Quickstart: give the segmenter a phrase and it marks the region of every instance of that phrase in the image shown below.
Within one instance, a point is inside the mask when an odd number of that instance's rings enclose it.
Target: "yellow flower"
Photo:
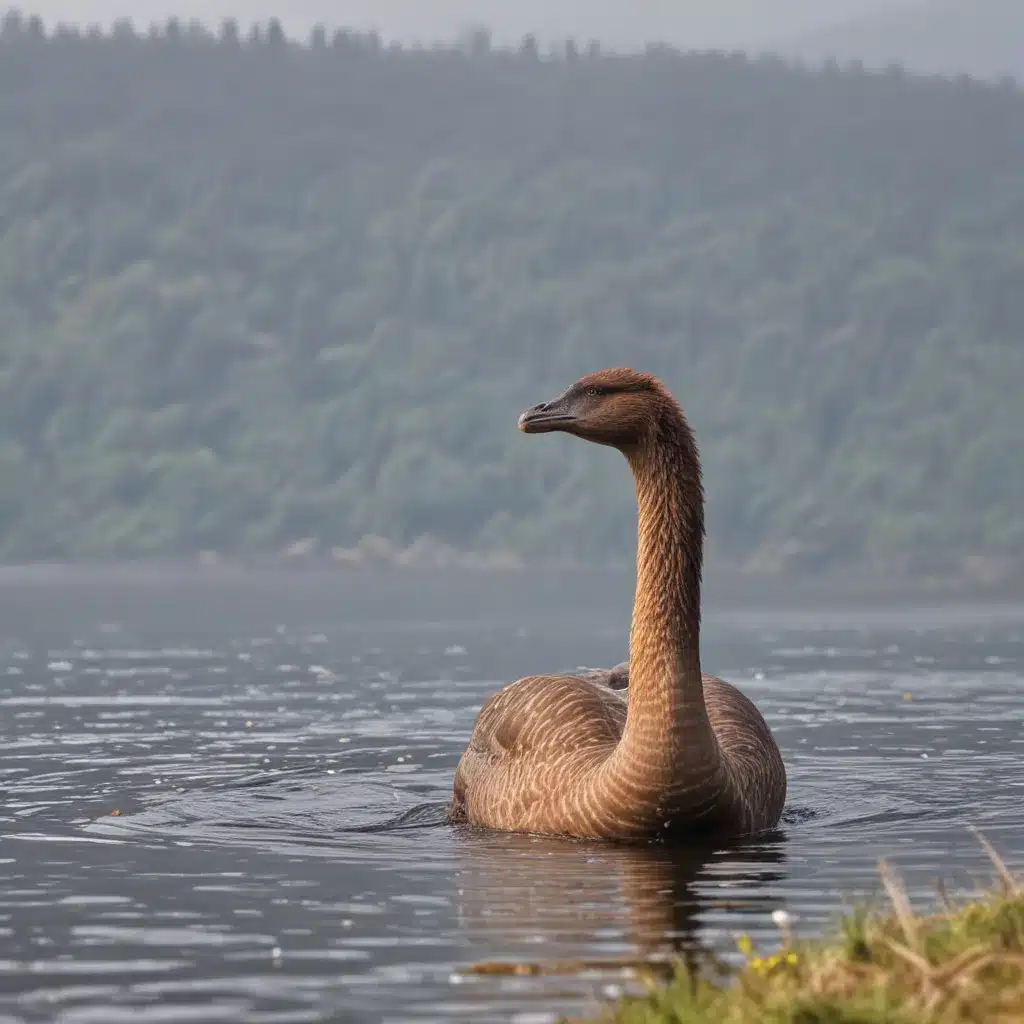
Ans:
[[[799,959],[798,954],[791,952],[786,955],[786,962],[791,965],[796,965]]]
[[[739,950],[745,955],[749,957],[753,951],[753,945],[749,936],[745,934],[739,936],[736,943]]]

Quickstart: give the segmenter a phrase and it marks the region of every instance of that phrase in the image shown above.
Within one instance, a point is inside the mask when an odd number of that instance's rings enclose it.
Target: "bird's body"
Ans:
[[[701,672],[699,653],[700,593],[703,532],[703,496],[696,447],[681,410],[658,380],[626,369],[587,376],[557,400],[525,413],[520,425],[531,433],[557,429],[621,449],[629,460],[636,480],[640,512],[637,583],[628,664],[571,675],[525,677],[500,691],[484,704],[456,773],[449,820],[512,831],[599,838],[631,839],[700,831],[747,835],[776,825],[785,800],[786,778],[781,756],[769,729],[754,705],[732,685]]]
[[[784,792],[762,810],[732,805],[706,809],[688,797],[689,787],[682,785],[676,794],[667,786],[663,799],[641,809],[626,793],[622,807],[599,797],[610,785],[600,772],[623,735],[628,707],[626,693],[609,687],[607,670],[597,670],[601,676],[532,676],[518,680],[491,697],[481,709],[470,745],[458,767],[453,804],[463,808],[464,819],[487,828],[553,834],[602,836],[612,833],[623,839],[678,832],[680,812],[695,829],[720,829],[722,819],[747,821],[746,828],[725,831],[757,831],[776,823],[784,802]],[[753,704],[735,687],[717,677],[702,675],[703,696],[710,724],[716,736],[728,737],[724,756],[728,776],[749,782],[765,770],[759,753],[774,744],[769,731]],[[771,775],[781,769],[781,758],[769,766]]]

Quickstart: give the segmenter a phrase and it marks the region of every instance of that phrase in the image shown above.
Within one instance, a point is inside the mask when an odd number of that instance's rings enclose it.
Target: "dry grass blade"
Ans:
[[[956,976],[963,972],[971,973],[977,968],[977,962],[991,955],[982,945],[974,945],[960,954],[951,961],[939,969],[935,969],[933,974],[934,980],[937,984],[945,984],[950,981],[956,982]]]
[[[881,941],[895,955],[919,971],[923,978],[929,982],[933,981],[935,972],[933,966],[924,957],[894,940],[884,936]]]
[[[976,974],[988,967],[998,962],[999,958],[995,955],[991,954],[987,954],[978,958],[968,967],[960,971],[960,973],[951,979],[951,984],[960,988],[964,988],[972,984],[976,979]]]
[[[917,928],[914,914],[904,887],[888,864],[884,859],[879,859],[878,864],[878,869],[884,886],[893,908],[893,911],[908,944],[913,949],[917,949],[919,945]]]
[[[971,827],[971,831],[975,834],[996,870],[1003,885],[1005,894],[1013,894],[1020,892],[1020,885],[1007,866],[1002,858],[983,834],[977,828]]]

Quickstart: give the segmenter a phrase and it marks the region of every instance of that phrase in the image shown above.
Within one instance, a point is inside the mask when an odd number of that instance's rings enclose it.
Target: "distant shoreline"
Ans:
[[[73,587],[85,585],[158,585],[204,581],[217,584],[256,584],[262,580],[281,579],[322,583],[355,579],[419,576],[434,573],[450,578],[513,577],[614,580],[617,586],[630,585],[634,565],[625,563],[596,566],[480,559],[441,565],[381,563],[341,565],[324,560],[304,561],[267,557],[248,559],[221,559],[214,562],[183,558],[82,562],[45,562],[0,564],[0,586],[60,584]],[[1024,601],[1024,578],[1017,574],[997,579],[981,579],[964,574],[924,575],[857,572],[836,568],[820,573],[785,571],[749,571],[730,566],[710,565],[705,572],[705,596],[707,604],[770,601],[794,608],[827,600],[833,604],[938,605],[973,603],[1013,603]]]

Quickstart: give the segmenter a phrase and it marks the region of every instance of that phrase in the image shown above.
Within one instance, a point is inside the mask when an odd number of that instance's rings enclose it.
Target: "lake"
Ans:
[[[0,573],[0,1021],[118,1022],[549,1021],[561,1013],[587,1013],[624,983],[616,958],[709,948],[728,953],[743,932],[768,949],[778,938],[771,911],[785,907],[806,934],[828,927],[845,904],[878,893],[877,858],[889,859],[923,908],[941,878],[951,889],[991,875],[972,827],[980,829],[1014,868],[1024,863],[1024,605],[916,606],[815,601],[791,609],[778,599],[710,603],[705,612],[704,666],[740,686],[763,709],[791,774],[788,808],[779,831],[751,842],[685,850],[549,840],[447,827],[439,811],[482,700],[505,683],[525,674],[613,664],[625,656],[631,593],[629,573],[308,573],[148,570]],[[581,960],[599,963],[542,976],[471,973],[484,960],[548,964]]]

